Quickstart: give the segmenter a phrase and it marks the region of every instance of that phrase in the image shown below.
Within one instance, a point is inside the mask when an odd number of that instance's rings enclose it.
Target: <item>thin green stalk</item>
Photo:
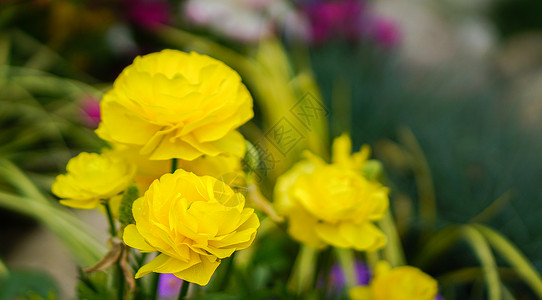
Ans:
[[[234,265],[234,258],[236,253],[235,251],[226,262],[226,268],[222,275],[220,279],[220,283],[218,284],[218,288],[220,292],[224,291],[227,287],[229,281],[228,279],[232,276],[228,276],[232,273]],[[184,280],[183,283],[184,285]]]
[[[124,298],[124,275],[122,271],[122,269],[120,265],[120,261],[116,261],[116,266],[114,270],[114,274],[116,278],[117,286],[117,290],[118,300],[123,300]],[[117,232],[115,224],[111,210],[108,202],[103,202],[105,203],[102,203],[106,211],[106,213],[110,228],[110,234],[112,238],[116,238]],[[122,252],[121,255],[122,257]]]
[[[122,259],[122,251],[126,251],[126,249],[121,249],[121,254],[119,257],[119,261],[117,261],[115,270],[117,281],[117,295],[118,300],[124,300],[125,280],[124,276],[123,271],[120,265],[120,259]]]
[[[152,273],[151,283],[150,290],[150,295],[149,299],[154,300],[158,299],[158,290],[160,275],[159,273]]]
[[[510,201],[514,193],[510,190],[508,190],[498,198],[495,201],[476,216],[470,220],[470,223],[483,223],[487,221],[494,216],[506,206]]]
[[[172,160],[171,169],[171,173],[174,173],[177,169],[177,164],[178,160],[177,158],[173,158]]]
[[[298,255],[294,264],[294,266],[288,282],[288,289],[298,295],[307,290],[310,286],[315,271],[316,257],[319,251],[306,245],[301,245]]]
[[[378,251],[374,251],[372,252],[366,252],[366,257],[368,265],[371,270],[375,270],[375,269],[377,265],[380,260],[380,256]]]
[[[342,269],[345,275],[346,282],[346,286],[348,289],[352,288],[357,285],[358,280],[357,275],[355,271],[355,259],[354,255],[353,250],[349,249],[345,249],[335,248],[335,251]]]
[[[383,250],[383,254],[387,259],[390,264],[394,267],[405,265],[405,258],[404,253],[399,236],[397,232],[395,224],[390,211],[388,211],[385,215],[383,219],[378,222],[380,226],[388,238],[387,246]]]
[[[411,162],[416,182],[419,198],[419,208],[420,218],[426,228],[432,228],[436,221],[436,199],[433,181],[429,165],[424,153],[415,136],[411,130],[407,128],[404,128],[399,131],[399,138],[404,146],[405,146],[412,156],[412,160]]]
[[[178,300],[181,300],[186,299],[187,294],[189,289],[190,283],[189,281],[183,280],[181,287],[180,294],[179,292]]]
[[[109,227],[109,229],[111,237],[116,237],[117,233],[116,228],[110,206],[108,202],[104,202],[103,205],[106,211],[106,213],[110,229]]]

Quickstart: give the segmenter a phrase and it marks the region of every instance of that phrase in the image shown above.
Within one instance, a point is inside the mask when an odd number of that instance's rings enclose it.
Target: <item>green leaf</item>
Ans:
[[[129,224],[135,224],[135,221],[133,217],[132,208],[133,203],[139,196],[139,192],[137,186],[131,184],[124,193],[119,209],[119,222],[123,228]]]

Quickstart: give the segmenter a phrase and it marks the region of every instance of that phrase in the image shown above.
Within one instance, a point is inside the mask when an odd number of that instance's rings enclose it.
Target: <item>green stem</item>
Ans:
[[[355,271],[355,259],[353,251],[354,250],[348,249],[335,248],[338,259],[345,276],[346,281],[346,285],[348,289],[352,288],[357,285],[358,280],[357,275]]]
[[[225,260],[226,266],[225,272],[223,272],[220,282],[218,286],[219,291],[222,292],[226,289],[229,282],[230,277],[231,278],[230,274],[232,273],[234,264],[234,259],[236,252],[234,252],[226,262]]]
[[[180,294],[179,292],[178,300],[186,299],[186,298],[190,284],[190,282],[183,280],[181,287]]]
[[[171,169],[171,173],[174,173],[177,169],[177,164],[178,160],[177,158],[173,158],[172,160]]]
[[[160,274],[158,273],[152,273],[151,284],[150,291],[150,295],[149,299],[153,300],[158,299],[158,290]]]
[[[302,244],[294,265],[293,270],[288,283],[288,289],[293,292],[299,295],[303,292],[309,289],[314,275],[317,255],[318,254],[318,250]]]
[[[388,211],[385,215],[383,219],[379,221],[379,225],[388,238],[388,242],[383,250],[383,254],[390,264],[394,267],[405,265],[405,258],[404,253],[399,236],[397,232],[396,226],[390,211]]]
[[[121,249],[121,253],[119,257],[119,261],[117,261],[115,271],[116,272],[118,293],[117,292],[118,298],[118,300],[124,300],[125,279],[122,269],[120,265],[120,259],[122,259],[122,251],[126,251],[126,249]]]
[[[116,229],[112,213],[108,202],[104,202],[103,205],[106,211],[106,213],[108,220],[110,228],[110,234],[112,237],[116,237],[117,232]]]
[[[115,271],[114,269],[114,274],[117,279],[117,281],[118,300],[123,300],[124,298],[124,277],[122,269],[120,265],[120,261],[117,261]],[[113,239],[117,236],[117,232],[112,213],[110,207],[109,202],[104,202],[102,203],[106,211],[106,213],[110,228],[110,234]],[[121,255],[122,257],[122,252]]]

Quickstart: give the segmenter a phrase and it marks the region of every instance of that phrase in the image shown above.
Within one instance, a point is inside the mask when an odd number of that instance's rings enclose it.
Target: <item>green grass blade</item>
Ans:
[[[433,181],[428,162],[421,147],[412,131],[407,128],[402,128],[399,132],[399,138],[401,142],[412,156],[412,166],[415,177],[419,198],[419,208],[420,218],[424,227],[432,228],[436,220],[436,199]]]
[[[542,278],[524,254],[506,238],[494,230],[484,225],[473,225],[489,242],[493,247],[514,269],[518,274],[533,290],[540,300],[542,298]]]
[[[513,195],[513,192],[510,190],[508,190],[480,213],[478,215],[471,219],[470,223],[483,223],[490,219],[490,218],[494,216],[506,206],[509,202]]]
[[[501,283],[498,272],[496,262],[490,247],[483,235],[474,227],[470,225],[466,225],[462,227],[462,233],[467,242],[472,248],[479,259],[482,267],[488,291],[488,300],[498,300],[502,299],[501,288]]]
[[[460,237],[460,228],[456,226],[449,226],[444,228],[435,234],[433,234],[425,244],[425,246],[419,251],[417,256],[413,259],[412,264],[423,269],[448,250]]]
[[[46,198],[38,189],[33,183],[18,167],[8,160],[4,159],[0,159],[0,176],[5,178],[4,179],[8,182],[14,186],[20,193],[30,199],[34,199],[41,202],[47,202],[48,200]]]
[[[78,259],[80,263],[86,266],[95,264],[103,255],[106,251],[105,246],[96,239],[88,230],[89,225],[81,221],[70,213],[62,208],[54,205],[3,192],[0,191],[0,206],[32,217],[44,224],[60,238],[72,251]]]

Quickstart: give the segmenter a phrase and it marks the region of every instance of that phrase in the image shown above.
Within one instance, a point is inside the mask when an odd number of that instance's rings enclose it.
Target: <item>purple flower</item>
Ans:
[[[172,274],[164,273],[166,274],[160,274],[158,288],[158,294],[160,298],[173,298],[177,296],[180,291],[182,280]]]
[[[128,17],[134,22],[138,25],[144,28],[153,29],[161,26],[168,23],[172,18],[170,13],[171,9],[167,1],[161,0],[124,0],[128,8]]]
[[[82,120],[85,124],[87,126],[91,128],[97,128],[100,121],[100,104],[99,100],[92,96],[88,95],[83,98],[80,105],[81,115]]]
[[[362,285],[368,285],[371,277],[370,271],[366,264],[360,261],[356,261],[355,266],[355,270],[357,277],[357,284]],[[329,277],[330,283],[334,286],[338,286],[342,287],[346,284],[346,280],[344,272],[340,266],[336,264],[331,268],[330,275],[330,279]]]
[[[328,275],[327,281],[327,285],[330,290],[330,294],[335,295],[339,293],[345,287],[346,283],[346,278],[344,272],[341,267],[337,264],[332,266],[332,267]],[[371,274],[369,269],[367,265],[360,261],[356,261],[355,266],[355,270],[357,277],[357,285],[368,285],[371,278]],[[324,284],[324,278],[320,278],[318,282],[317,286],[322,287]]]
[[[309,21],[311,28],[312,41],[317,44],[324,42],[334,37],[344,38],[350,40],[357,40],[360,35],[361,23],[365,8],[365,3],[358,0],[345,0],[341,1],[334,1],[330,2],[324,1],[318,1],[307,5],[304,9],[304,11]]]

